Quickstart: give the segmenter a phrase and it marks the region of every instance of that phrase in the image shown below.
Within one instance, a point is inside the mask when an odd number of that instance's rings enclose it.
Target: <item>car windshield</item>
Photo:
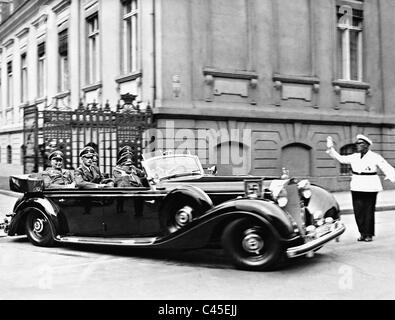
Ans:
[[[200,163],[199,159],[195,156],[189,155],[167,155],[165,156],[157,157],[146,160],[143,164],[149,178],[159,179],[160,180],[164,179],[168,179],[187,176],[190,175],[198,175],[203,174],[203,170]]]

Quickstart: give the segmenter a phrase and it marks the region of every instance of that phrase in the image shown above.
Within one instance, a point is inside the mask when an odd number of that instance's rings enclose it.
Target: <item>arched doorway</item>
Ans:
[[[282,168],[285,168],[289,170],[291,176],[298,176],[300,177],[311,176],[311,147],[300,143],[295,143],[284,146],[282,149],[281,164]]]
[[[221,143],[216,146],[216,152],[218,175],[246,175],[250,173],[251,169],[251,155],[250,148],[244,144],[239,142],[231,141]]]

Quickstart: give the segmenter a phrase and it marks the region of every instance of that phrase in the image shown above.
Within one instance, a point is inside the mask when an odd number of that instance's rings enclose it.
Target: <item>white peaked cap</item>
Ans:
[[[360,140],[359,139],[364,141],[367,142],[370,146],[374,144],[373,143],[372,140],[367,137],[366,136],[362,134],[358,134],[356,137],[356,140]]]

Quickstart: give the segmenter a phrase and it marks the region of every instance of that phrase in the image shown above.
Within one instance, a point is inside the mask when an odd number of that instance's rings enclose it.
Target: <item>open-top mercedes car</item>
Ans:
[[[33,244],[39,246],[53,246],[60,243],[83,243],[87,244],[147,248],[186,249],[213,247],[223,248],[238,269],[261,270],[273,269],[285,257],[291,258],[306,255],[310,256],[328,242],[339,237],[346,230],[339,216],[339,207],[333,196],[323,188],[310,184],[308,180],[299,180],[287,177],[219,176],[205,172],[197,156],[188,154],[161,154],[145,155],[142,165],[146,174],[142,187],[87,189],[44,189],[43,180],[26,175],[10,176],[10,190],[23,193],[14,206],[12,213],[8,213],[1,226],[9,236],[26,235]]]

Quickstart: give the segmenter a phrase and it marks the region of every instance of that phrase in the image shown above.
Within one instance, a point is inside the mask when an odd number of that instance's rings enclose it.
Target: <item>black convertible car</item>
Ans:
[[[283,257],[291,258],[304,255],[311,255],[329,241],[337,238],[346,230],[339,216],[339,207],[333,196],[323,188],[310,184],[308,180],[298,180],[287,177],[217,176],[205,173],[197,156],[182,154],[160,154],[145,158],[142,164],[147,176],[142,187],[125,188],[79,189],[44,189],[42,180],[23,175],[10,177],[11,190],[24,193],[16,202],[12,213],[8,213],[1,226],[9,236],[26,234],[30,241],[36,246],[53,246],[59,243],[77,243],[148,248],[187,249],[217,246],[223,248],[229,255],[236,267],[251,270],[265,270],[274,268]]]

